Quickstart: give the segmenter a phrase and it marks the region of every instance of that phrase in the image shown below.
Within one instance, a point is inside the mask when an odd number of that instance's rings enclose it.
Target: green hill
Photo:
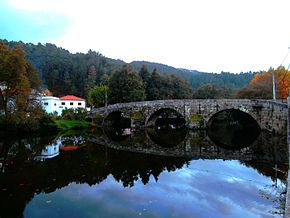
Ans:
[[[104,74],[111,75],[115,70],[120,68],[125,62],[121,60],[117,60],[106,57],[98,52],[90,50],[86,53],[80,53],[72,54],[69,51],[50,43],[42,44],[38,43],[37,45],[30,43],[17,42],[4,40],[0,40],[9,46],[12,47],[20,44],[24,49],[28,59],[36,69],[39,74],[40,78],[45,86],[52,91],[54,95],[59,96],[69,94],[81,96],[85,96],[87,83],[98,83]],[[253,72],[236,74],[226,73],[205,73],[194,70],[173,68],[174,67],[158,63],[143,61],[134,61],[130,63],[136,71],[139,71],[142,65],[146,65],[150,73],[155,67],[161,74],[173,74],[183,78],[195,89],[203,84],[208,83],[216,85],[229,87],[235,89],[239,89],[247,85],[254,75]],[[89,75],[95,75],[96,81],[89,81]]]

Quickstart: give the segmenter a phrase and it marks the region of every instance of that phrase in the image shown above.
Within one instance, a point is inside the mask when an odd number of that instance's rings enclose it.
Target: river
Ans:
[[[262,131],[253,142],[246,139],[244,145],[239,138],[238,146],[228,147],[209,137],[206,131],[172,130],[149,129],[135,132],[130,129],[94,129],[87,132],[69,132],[46,136],[33,136],[22,138],[14,136],[8,136],[0,138],[0,170],[0,217],[25,217],[29,218],[38,217],[71,217],[206,217],[282,217],[283,209],[285,202],[286,179],[288,167],[287,137],[274,136]],[[228,135],[224,141],[228,142],[230,137]]]

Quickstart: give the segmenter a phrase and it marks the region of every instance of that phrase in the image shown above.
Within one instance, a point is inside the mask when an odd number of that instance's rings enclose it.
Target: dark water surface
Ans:
[[[90,132],[75,132],[43,137],[18,138],[14,137],[2,137],[0,141],[0,194],[0,217],[101,217],[255,217],[282,217],[286,183],[286,175],[288,158],[286,142],[286,137],[276,137],[262,132],[251,146],[247,145],[248,139],[243,143],[239,143],[237,148],[226,149],[213,143],[216,139],[210,139],[204,131],[194,132],[185,130],[167,130],[149,129],[143,132],[133,132],[129,129],[97,129]]]

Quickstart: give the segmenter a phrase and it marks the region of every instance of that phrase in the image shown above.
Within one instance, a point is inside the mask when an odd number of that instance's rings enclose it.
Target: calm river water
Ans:
[[[142,132],[131,132],[130,129],[114,130],[95,129],[90,132],[69,132],[52,136],[21,138],[9,136],[0,139],[0,217],[25,217],[29,218],[40,217],[54,218],[75,217],[188,217],[248,217],[282,217],[286,183],[286,175],[288,158],[286,142],[286,137],[275,137],[262,132],[251,146],[239,142],[239,147],[217,147],[204,131],[195,132],[184,130],[161,131],[153,129]]]

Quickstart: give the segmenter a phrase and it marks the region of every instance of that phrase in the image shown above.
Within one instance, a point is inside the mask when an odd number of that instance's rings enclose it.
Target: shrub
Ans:
[[[62,119],[69,120],[85,120],[86,116],[87,118],[87,113],[86,109],[82,108],[78,108],[76,109],[66,109],[62,111]]]

